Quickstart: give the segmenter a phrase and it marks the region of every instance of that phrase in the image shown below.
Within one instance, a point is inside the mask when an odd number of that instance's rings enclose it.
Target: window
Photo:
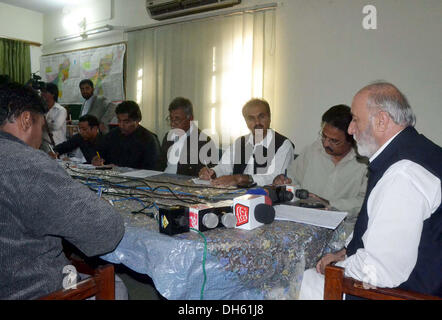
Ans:
[[[176,96],[182,96],[191,100],[194,107],[194,117],[200,129],[215,138],[224,148],[239,136],[249,132],[242,116],[242,107],[250,98],[265,98],[272,107],[273,95],[273,83],[275,23],[275,12],[271,9],[180,23],[161,26],[129,33],[128,50],[128,99],[135,99],[139,102],[143,115],[142,125],[156,132],[161,140],[169,128],[164,120],[168,114],[168,105]]]

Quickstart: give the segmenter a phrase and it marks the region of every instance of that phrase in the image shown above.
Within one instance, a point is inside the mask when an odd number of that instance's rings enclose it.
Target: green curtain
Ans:
[[[24,84],[31,78],[31,68],[30,49],[30,45],[24,42],[15,40],[0,38],[0,74],[5,74],[9,76],[11,80]]]

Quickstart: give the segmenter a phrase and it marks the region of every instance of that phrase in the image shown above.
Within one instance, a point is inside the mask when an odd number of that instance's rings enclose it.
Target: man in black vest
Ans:
[[[168,173],[185,175],[197,177],[200,170],[207,165],[218,161],[218,152],[216,147],[209,137],[202,132],[194,121],[193,107],[191,101],[183,97],[177,97],[169,104],[169,115],[167,119],[172,129],[166,133],[162,141],[160,157],[158,163],[158,170]],[[211,158],[212,152],[216,158],[214,162]]]
[[[153,170],[157,167],[157,162],[160,150],[159,142],[156,134],[143,127],[140,123],[142,116],[139,106],[135,101],[123,101],[117,107],[115,111],[118,119],[118,127],[113,129],[104,136],[97,148],[98,154],[93,158],[91,162],[94,166],[113,165],[138,169],[144,169]]]
[[[334,262],[345,269],[345,275],[378,287],[395,287],[431,295],[442,296],[442,275],[441,271],[442,253],[442,211],[441,202],[442,148],[429,140],[414,129],[415,117],[404,95],[392,84],[382,82],[369,85],[360,90],[353,99],[352,110],[353,119],[347,131],[354,136],[360,154],[370,158],[369,173],[366,196],[355,226],[354,233],[347,247],[338,252],[325,255],[318,263],[315,269],[305,270],[300,295],[300,299],[322,299],[324,279],[323,274],[326,265]]]
[[[242,113],[249,129],[251,133],[245,136],[238,138],[224,153],[219,164],[212,169],[206,168],[202,168],[199,174],[200,178],[206,180],[212,179],[211,184],[217,186],[252,185],[255,183],[259,185],[265,185],[272,184],[274,178],[285,171],[292,161],[293,157],[294,146],[290,140],[270,128],[271,117],[269,105],[267,101],[260,99],[252,99],[243,106]]]

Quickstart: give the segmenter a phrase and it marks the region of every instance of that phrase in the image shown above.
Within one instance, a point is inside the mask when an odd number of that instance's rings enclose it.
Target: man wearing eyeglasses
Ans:
[[[179,174],[197,177],[200,169],[213,162],[211,158],[212,153],[216,156],[217,152],[217,148],[208,136],[201,132],[194,121],[193,106],[189,99],[182,97],[177,97],[169,104],[169,115],[165,120],[170,123],[171,129],[163,138],[160,155],[158,169],[167,173]]]
[[[350,106],[338,105],[332,107],[322,115],[321,128],[318,139],[304,150],[293,162],[288,174],[293,180],[282,175],[277,176],[274,181],[276,185],[293,183],[310,191],[310,200],[321,203],[327,207],[332,207],[349,213],[344,222],[345,233],[348,237],[352,231],[364,199],[367,181],[367,169],[366,160],[358,155],[354,150],[355,143],[353,137],[348,134],[347,130],[352,118]]]

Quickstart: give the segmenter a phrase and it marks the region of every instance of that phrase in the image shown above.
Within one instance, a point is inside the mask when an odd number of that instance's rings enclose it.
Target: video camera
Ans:
[[[35,73],[32,73],[32,77],[31,79],[27,81],[26,86],[30,86],[35,90],[40,91],[46,88],[46,83],[42,81],[39,80],[43,79]]]

